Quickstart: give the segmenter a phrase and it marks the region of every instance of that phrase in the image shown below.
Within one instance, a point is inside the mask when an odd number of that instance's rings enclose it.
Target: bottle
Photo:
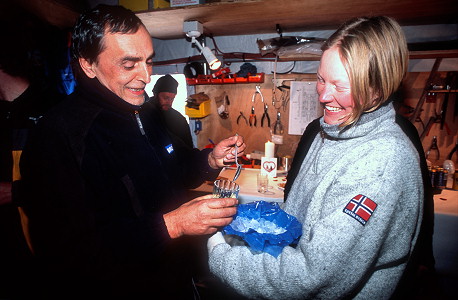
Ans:
[[[446,177],[446,188],[452,189],[453,188],[453,184],[455,171],[455,165],[453,161],[451,160],[445,160],[443,164],[444,171],[445,170],[447,170],[448,174]]]
[[[434,189],[435,185],[436,177],[436,173],[437,171],[435,167],[432,167],[430,170],[430,175],[431,185]]]
[[[444,169],[442,168],[438,168],[436,173],[435,180],[435,187],[440,189],[444,189],[445,187],[444,173]]]

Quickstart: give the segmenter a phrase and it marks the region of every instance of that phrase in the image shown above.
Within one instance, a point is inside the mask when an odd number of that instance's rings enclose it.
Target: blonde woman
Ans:
[[[407,72],[408,52],[406,41],[399,24],[389,17],[377,17],[353,19],[341,26],[324,44],[323,53],[317,73],[317,90],[324,114],[319,121],[320,131],[314,136],[306,137],[313,141],[296,176],[288,179],[290,188],[285,207],[286,212],[295,216],[303,224],[303,233],[296,247],[286,246],[277,258],[266,253],[254,255],[246,246],[231,247],[218,232],[208,241],[210,270],[239,293],[249,298],[278,299],[389,299],[394,291],[405,269],[420,230],[423,202],[423,185],[417,151],[402,130],[395,122],[395,111],[390,99],[398,89]]]

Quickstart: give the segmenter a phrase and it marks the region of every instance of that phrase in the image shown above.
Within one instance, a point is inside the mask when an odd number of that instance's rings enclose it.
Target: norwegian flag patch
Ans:
[[[376,208],[377,204],[369,198],[363,195],[359,194],[351,199],[344,209],[343,212],[349,215],[355,219],[363,225],[365,225],[372,215]]]

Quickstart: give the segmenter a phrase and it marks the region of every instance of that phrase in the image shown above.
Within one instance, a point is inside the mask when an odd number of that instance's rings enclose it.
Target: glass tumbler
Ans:
[[[257,188],[258,192],[264,194],[267,192],[268,192],[268,186],[269,180],[268,175],[264,174],[257,174]]]
[[[237,198],[240,188],[238,184],[230,180],[226,179],[219,179],[214,182],[213,189],[213,196],[216,198]]]

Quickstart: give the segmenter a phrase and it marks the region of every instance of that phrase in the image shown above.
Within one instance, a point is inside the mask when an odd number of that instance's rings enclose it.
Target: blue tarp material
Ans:
[[[279,207],[278,203],[274,203],[262,201],[255,202],[239,205],[237,212],[232,223],[223,228],[223,234],[237,235],[243,239],[254,253],[265,252],[277,257],[285,246],[296,244],[302,234],[302,224],[293,216],[288,214]]]

